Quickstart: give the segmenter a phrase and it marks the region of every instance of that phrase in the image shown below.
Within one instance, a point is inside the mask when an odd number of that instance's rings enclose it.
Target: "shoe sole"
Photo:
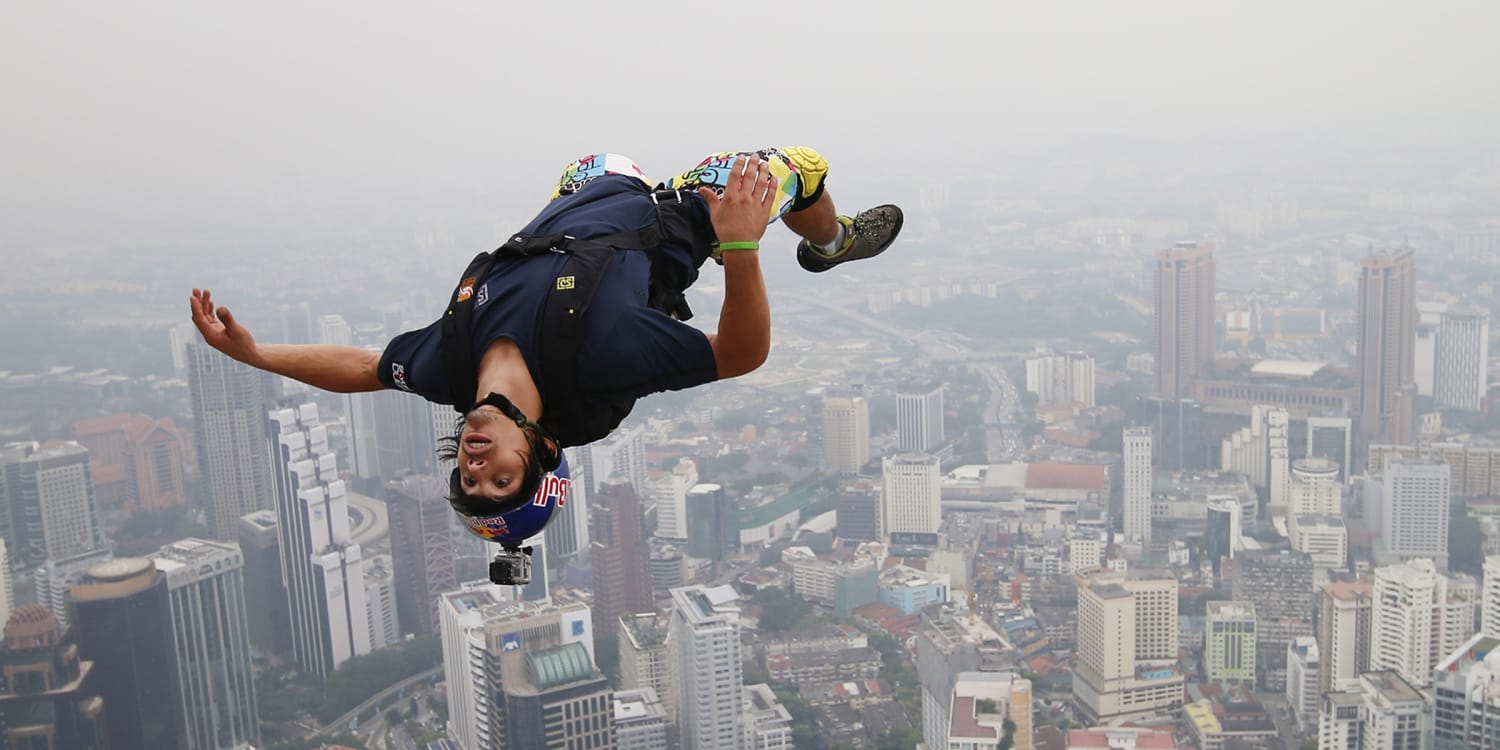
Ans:
[[[799,243],[797,257],[799,264],[806,270],[813,273],[822,273],[844,263],[877,257],[890,247],[899,236],[904,224],[904,214],[899,207],[886,203],[895,209],[896,215],[893,229],[889,238],[873,253],[857,258],[853,258],[829,260],[812,250],[809,242],[805,240]]]

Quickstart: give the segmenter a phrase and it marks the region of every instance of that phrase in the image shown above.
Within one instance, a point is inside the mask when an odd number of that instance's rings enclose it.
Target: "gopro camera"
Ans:
[[[530,582],[532,563],[531,559],[532,547],[506,547],[496,554],[489,567],[489,577],[492,583],[499,585],[525,585]]]

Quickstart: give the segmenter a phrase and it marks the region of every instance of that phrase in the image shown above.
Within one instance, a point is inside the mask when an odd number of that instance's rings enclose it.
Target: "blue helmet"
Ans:
[[[469,532],[483,539],[509,547],[517,547],[533,536],[540,534],[549,522],[555,511],[565,505],[571,481],[569,468],[566,458],[561,458],[557,468],[543,476],[541,484],[530,502],[507,512],[489,516],[459,516]]]

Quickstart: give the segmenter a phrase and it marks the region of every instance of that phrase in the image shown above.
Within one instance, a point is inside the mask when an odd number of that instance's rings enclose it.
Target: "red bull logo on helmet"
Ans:
[[[565,506],[571,482],[569,469],[565,458],[555,470],[545,475],[531,502],[504,514],[479,517],[463,517],[464,526],[472,533],[488,541],[504,544],[521,544],[527,539],[541,533],[557,509]]]

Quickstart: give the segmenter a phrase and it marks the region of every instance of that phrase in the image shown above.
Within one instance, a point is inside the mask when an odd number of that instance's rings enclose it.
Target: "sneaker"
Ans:
[[[895,205],[886,204],[865,210],[853,217],[840,216],[836,218],[845,228],[845,238],[838,252],[827,254],[805,239],[799,243],[796,256],[799,263],[807,271],[816,273],[826,271],[841,263],[874,257],[890,246],[899,233],[903,222],[903,212]]]

